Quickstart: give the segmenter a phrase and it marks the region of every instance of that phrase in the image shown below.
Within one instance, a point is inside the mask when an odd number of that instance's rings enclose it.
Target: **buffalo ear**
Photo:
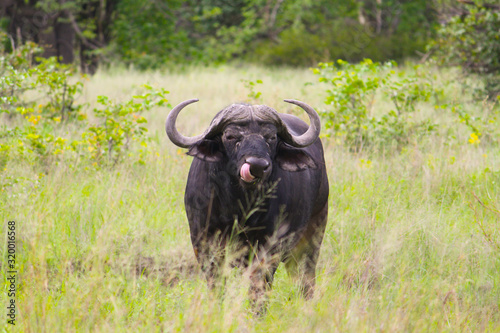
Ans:
[[[211,162],[219,162],[222,158],[223,154],[220,150],[220,146],[218,141],[214,140],[209,140],[205,139],[194,145],[192,145],[186,155],[189,155],[198,158],[204,161]]]
[[[295,148],[285,144],[280,144],[277,151],[276,160],[279,166],[284,170],[293,172],[297,171],[301,171],[309,168],[314,169],[319,167],[309,154],[302,149]]]

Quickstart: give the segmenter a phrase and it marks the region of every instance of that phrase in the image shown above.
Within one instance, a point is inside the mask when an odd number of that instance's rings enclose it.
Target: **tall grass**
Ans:
[[[148,115],[153,152],[143,165],[122,164],[112,169],[87,170],[59,165],[40,175],[36,168],[11,161],[1,176],[17,179],[17,183],[0,193],[1,221],[16,220],[18,230],[17,261],[19,271],[17,324],[14,328],[4,322],[5,329],[23,332],[91,331],[104,332],[112,331],[306,332],[481,331],[500,332],[500,260],[498,215],[478,203],[474,195],[490,208],[500,201],[500,168],[499,147],[492,144],[468,144],[468,131],[457,123],[452,139],[448,129],[442,129],[426,139],[398,151],[353,153],[325,138],[325,151],[330,183],[329,219],[319,261],[316,293],[312,300],[306,301],[299,296],[298,289],[282,267],[278,268],[266,315],[259,317],[252,314],[247,295],[248,283],[244,274],[234,269],[228,271],[224,291],[209,291],[193,256],[183,204],[184,187],[191,158],[169,143],[162,129],[169,109],[158,109]],[[120,99],[129,98],[134,86],[147,82],[170,89],[169,99],[173,105],[185,99],[196,97],[201,101],[189,107],[178,117],[182,133],[192,135],[200,133],[217,111],[234,101],[247,101],[248,93],[241,80],[261,79],[262,102],[282,112],[301,113],[281,100],[288,97],[301,100],[321,109],[324,87],[304,84],[316,80],[308,70],[266,70],[257,67],[245,68],[195,68],[187,73],[100,72],[87,82],[82,100],[92,102],[98,94]],[[421,113],[434,115],[442,125],[454,123],[454,114],[437,113],[431,104],[422,106]],[[465,98],[459,89],[447,88],[451,100]],[[1,293],[0,305],[7,307],[8,297]],[[386,104],[382,98],[377,105],[382,111]],[[444,77],[438,84],[449,84]],[[4,259],[1,273],[6,272]]]

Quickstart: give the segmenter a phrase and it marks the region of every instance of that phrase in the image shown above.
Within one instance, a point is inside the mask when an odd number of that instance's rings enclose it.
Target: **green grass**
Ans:
[[[330,184],[330,212],[319,263],[316,293],[312,300],[307,301],[298,296],[298,290],[283,268],[278,270],[266,314],[261,317],[252,315],[247,296],[248,281],[245,274],[230,269],[224,292],[210,292],[197,266],[191,246],[183,204],[184,187],[191,158],[168,142],[163,128],[168,109],[158,109],[148,115],[152,151],[144,165],[122,164],[113,169],[70,168],[63,164],[54,165],[46,175],[33,166],[11,160],[0,176],[4,180],[10,177],[19,181],[0,193],[0,215],[5,227],[8,220],[17,222],[17,255],[18,273],[17,324],[13,328],[3,322],[5,329],[23,332],[93,331],[280,332],[389,332],[412,331],[419,332],[500,331],[500,230],[496,213],[481,206],[474,194],[489,208],[500,202],[500,148],[492,143],[468,144],[469,130],[455,121],[454,114],[435,111],[431,104],[422,106],[421,114],[430,114],[445,126],[429,137],[400,151],[352,153],[325,137],[326,158]],[[324,86],[303,84],[317,80],[308,70],[266,70],[257,67],[245,68],[222,67],[217,69],[198,68],[185,73],[102,72],[91,78],[81,99],[92,103],[100,93],[120,100],[129,98],[137,85],[147,82],[170,89],[169,99],[173,105],[185,99],[199,97],[200,102],[187,108],[179,117],[181,133],[193,135],[202,131],[216,112],[231,102],[246,101],[248,92],[240,80],[264,80],[256,89],[262,92],[261,102],[284,112],[302,113],[281,100],[293,97],[321,109]],[[447,87],[449,100],[463,99],[460,90]],[[5,308],[9,302],[6,293],[1,293],[0,304]],[[377,110],[383,110],[387,103],[382,97]],[[1,272],[6,272],[4,259]]]

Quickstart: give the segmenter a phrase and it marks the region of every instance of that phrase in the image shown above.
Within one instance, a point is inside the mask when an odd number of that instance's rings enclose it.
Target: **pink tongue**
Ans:
[[[246,182],[252,182],[255,178],[250,172],[250,164],[246,163],[244,164],[243,164],[240,170],[240,175],[242,179]]]

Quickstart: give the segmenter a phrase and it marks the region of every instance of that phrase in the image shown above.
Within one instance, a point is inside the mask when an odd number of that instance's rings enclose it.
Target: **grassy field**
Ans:
[[[18,183],[0,192],[0,214],[6,236],[7,221],[16,220],[18,282],[16,327],[6,324],[8,299],[6,292],[0,295],[4,329],[22,332],[120,332],[124,331],[145,332],[398,332],[500,332],[500,225],[495,206],[500,202],[500,150],[495,140],[472,144],[468,142],[470,131],[449,111],[435,109],[431,102],[420,106],[419,115],[431,117],[442,126],[433,134],[400,150],[352,152],[328,138],[324,138],[330,185],[329,218],[317,272],[317,286],[314,298],[307,301],[298,296],[297,289],[282,267],[278,268],[266,315],[260,317],[252,315],[247,297],[248,281],[239,271],[228,270],[225,292],[209,292],[194,258],[183,203],[184,188],[191,159],[167,140],[163,127],[169,108],[157,109],[147,115],[152,152],[144,165],[124,163],[110,169],[97,170],[59,165],[42,174],[33,166],[11,161],[0,177],[18,179]],[[262,92],[261,102],[282,112],[297,113],[301,111],[281,101],[285,98],[299,99],[319,109],[323,108],[325,86],[303,84],[318,80],[309,70],[266,70],[255,67],[223,67],[215,69],[193,69],[185,73],[139,73],[131,71],[111,71],[98,73],[87,81],[80,101],[92,103],[99,94],[120,100],[129,98],[139,84],[148,82],[169,90],[168,100],[174,105],[188,98],[199,98],[200,102],[186,109],[179,118],[181,133],[193,135],[201,132],[216,112],[231,102],[248,100],[249,90],[241,80],[263,80],[254,90]],[[436,72],[438,84],[442,84],[450,101],[471,98],[456,85],[447,81],[449,73]],[[389,105],[382,95],[376,102],[376,110],[383,112]],[[484,104],[470,104],[471,111],[481,115]],[[2,273],[7,276],[5,259],[2,263]],[[4,235],[3,257],[6,253],[7,239]]]

